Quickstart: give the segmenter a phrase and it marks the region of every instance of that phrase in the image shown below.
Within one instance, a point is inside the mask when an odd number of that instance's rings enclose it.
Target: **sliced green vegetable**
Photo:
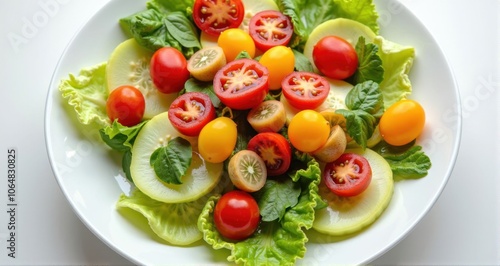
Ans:
[[[99,128],[110,125],[110,121],[107,115],[106,108],[106,103],[108,95],[108,91],[106,85],[105,70],[106,72],[106,63],[102,63],[91,67],[81,69],[77,76],[70,74],[68,78],[61,81],[58,88],[62,96],[75,111],[79,122],[84,125],[91,125]]]
[[[132,192],[130,196],[121,194],[117,204],[117,208],[129,208],[142,214],[148,221],[149,226],[156,235],[172,244],[185,246],[202,239],[203,235],[198,229],[197,224],[197,220],[201,213],[209,197],[216,195],[220,195],[222,188],[222,181],[213,191],[195,201],[183,203],[170,204],[154,200],[149,197],[137,189]]]

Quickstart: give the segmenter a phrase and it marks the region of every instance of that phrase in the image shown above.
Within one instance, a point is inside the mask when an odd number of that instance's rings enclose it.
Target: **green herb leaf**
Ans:
[[[123,126],[115,120],[112,125],[101,128],[99,131],[101,138],[107,145],[113,149],[118,151],[123,152],[130,150],[137,135],[142,128],[147,122],[147,120],[131,127]]]
[[[422,147],[417,145],[414,146],[414,142],[403,146],[398,147],[392,146],[383,141],[372,148],[387,160],[392,170],[395,179],[405,179],[420,178],[426,176],[432,164],[429,157],[422,151]]]
[[[351,110],[361,110],[366,112],[372,115],[376,118],[380,118],[384,111],[383,98],[381,91],[380,91],[378,83],[369,80],[362,83],[355,85],[349,92],[346,97],[345,102],[347,107]]]
[[[309,59],[302,53],[294,49],[292,49],[294,55],[295,61],[294,69],[297,71],[314,72],[313,66],[312,65]]]
[[[241,51],[237,56],[236,56],[234,60],[243,59],[252,59],[252,58],[246,50]]]
[[[342,115],[346,118],[346,122],[347,130],[350,136],[364,149],[367,147],[367,141],[372,135],[376,126],[377,121],[375,117],[369,113],[365,111],[361,110],[351,110],[339,109],[335,112]]]
[[[150,163],[153,167],[156,174],[161,180],[169,184],[182,184],[181,177],[185,174],[191,163],[192,155],[192,148],[190,142],[180,137],[176,137],[168,142],[167,146],[160,147],[154,151],[150,157]]]
[[[351,79],[351,83],[356,84],[371,80],[377,83],[381,83],[383,79],[384,69],[382,66],[382,61],[378,54],[378,46],[373,43],[366,43],[365,39],[362,35],[358,41],[356,45],[356,51],[358,58],[359,65],[356,71]]]
[[[194,0],[178,0],[174,1],[170,0],[151,0],[146,3],[147,9],[153,9],[161,13],[167,14],[172,12],[179,11],[184,12],[186,16],[188,16],[192,15],[192,8],[194,4]]]
[[[288,208],[295,206],[298,202],[298,198],[300,195],[301,190],[300,185],[294,182],[289,178],[284,179],[267,180],[263,188],[256,193],[256,196],[262,220],[268,222],[276,220],[281,220]]]
[[[122,28],[128,35],[134,38],[142,46],[154,51],[166,46],[175,48],[180,51],[188,58],[201,48],[197,31],[193,24],[186,16],[179,12],[168,13],[168,14],[161,13],[155,9],[150,9],[136,13],[127,17],[121,18],[119,21]],[[187,46],[182,45],[187,43]]]
[[[217,96],[214,91],[213,86],[213,82],[205,82],[197,80],[197,79],[192,78],[188,80],[187,81],[184,86],[184,92],[199,92],[207,94],[210,98],[215,108],[216,108],[220,107],[221,103],[220,99]]]

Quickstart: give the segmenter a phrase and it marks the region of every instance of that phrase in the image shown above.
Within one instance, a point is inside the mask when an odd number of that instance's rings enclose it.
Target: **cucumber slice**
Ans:
[[[324,102],[318,107],[315,110],[319,112],[326,110],[347,109],[345,103],[345,99],[348,93],[353,87],[351,84],[342,80],[337,80],[326,78],[330,84],[330,90],[328,95]],[[297,113],[301,110],[292,106],[286,99],[282,94],[280,100],[283,104],[285,109],[286,115],[286,124],[288,125],[293,117]]]
[[[312,55],[314,47],[318,42],[320,40],[324,37],[333,35],[338,36],[344,39],[350,43],[355,46],[360,36],[364,36],[367,42],[372,42],[376,35],[369,27],[359,22],[352,20],[344,18],[338,18],[336,19],[328,20],[317,26],[311,33],[304,47],[304,55],[309,59],[313,66],[315,71],[317,72],[317,68],[315,67],[313,57]]]
[[[172,244],[183,246],[191,244],[201,239],[204,235],[198,230],[197,221],[206,203],[211,196],[221,193],[223,188],[222,181],[214,190],[195,201],[182,203],[176,203],[170,204],[153,200],[139,190],[136,190],[128,197],[122,194],[117,203],[117,207],[122,208],[129,208],[143,215],[148,221],[149,226],[156,235],[161,238]]]
[[[209,163],[204,161],[201,157],[198,152],[194,151],[193,155],[191,164],[185,176],[182,177],[182,184],[178,185],[168,184],[159,179],[150,163],[150,156],[156,149],[168,143],[168,140],[179,136],[184,138],[191,142],[193,150],[197,150],[196,138],[183,136],[172,126],[168,118],[168,112],[164,112],[152,118],[141,130],[137,136],[132,149],[132,156],[130,168],[132,178],[135,184],[143,193],[156,200],[168,203],[176,203],[194,201],[212,190],[217,184],[222,176],[223,168],[223,163]]]
[[[319,194],[328,202],[328,207],[317,211],[313,226],[316,231],[330,235],[339,236],[354,233],[363,229],[374,222],[379,217],[389,204],[393,194],[394,184],[392,171],[385,159],[375,152],[369,149],[364,150],[360,149],[352,149],[345,152],[353,152],[364,156],[368,161],[372,169],[372,179],[368,188],[358,196],[352,197],[340,197],[330,192],[328,188],[322,182],[319,187]]]
[[[134,86],[141,91],[145,99],[145,107],[144,118],[149,119],[158,114],[167,111],[172,101],[176,98],[177,94],[164,94],[158,91],[152,82],[149,68],[150,62],[153,52],[141,46],[133,39],[128,39],[117,46],[112,53],[107,63],[106,70],[107,87],[109,92],[122,85],[130,85]]]

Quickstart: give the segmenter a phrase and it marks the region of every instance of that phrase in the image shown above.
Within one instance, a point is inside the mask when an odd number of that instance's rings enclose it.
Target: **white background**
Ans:
[[[44,139],[44,113],[46,96],[52,73],[63,50],[80,26],[108,1],[96,0],[20,0],[0,2],[0,89],[2,93],[0,100],[1,116],[0,146],[1,170],[5,169],[7,148],[16,147],[18,154],[17,200],[19,205],[17,216],[17,259],[6,257],[7,207],[0,207],[0,264],[7,265],[45,264],[60,265],[122,265],[130,263],[105,245],[82,224],[66,201],[54,178],[48,161]],[[469,1],[461,0],[401,0],[404,4],[420,19],[438,41],[454,70],[460,89],[463,106],[463,136],[460,151],[455,169],[442,195],[429,213],[403,241],[372,263],[382,265],[409,264],[428,265],[433,264],[500,265],[500,155],[499,151],[500,127],[500,64],[500,1],[490,0]],[[6,206],[7,200],[6,170],[0,173],[0,206]],[[9,40],[14,34],[23,37],[23,43],[13,45]],[[25,25],[38,19],[39,23],[28,32],[22,32]],[[485,87],[495,89],[488,97],[482,97]],[[44,8],[44,3],[54,3],[56,7],[48,11]],[[435,89],[439,91],[439,84],[435,84]]]

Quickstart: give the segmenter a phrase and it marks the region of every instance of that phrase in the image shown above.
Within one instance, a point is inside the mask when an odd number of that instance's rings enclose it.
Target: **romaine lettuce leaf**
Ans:
[[[203,233],[205,241],[215,249],[228,249],[232,252],[227,259],[238,264],[251,265],[293,265],[297,259],[303,258],[306,251],[305,245],[308,240],[303,230],[311,228],[314,218],[315,209],[319,207],[318,202],[324,208],[324,203],[318,193],[318,185],[321,178],[319,164],[311,157],[304,154],[295,157],[296,160],[294,165],[307,165],[302,169],[298,166],[290,172],[293,181],[301,185],[302,191],[298,199],[298,203],[288,209],[285,213],[280,221],[266,222],[262,222],[257,232],[252,236],[246,240],[235,243],[226,241],[218,232],[213,221],[213,212],[217,201],[220,197],[213,197],[208,201],[199,218],[198,223],[198,227]]]
[[[276,0],[281,11],[286,15],[290,17],[294,27],[295,38],[291,43],[292,48],[302,49],[306,42],[312,30],[320,24],[328,20],[342,17],[358,21],[368,26],[377,34],[379,29],[377,20],[378,14],[371,0],[361,0],[357,1],[347,0]]]
[[[106,102],[108,97],[108,93],[105,76],[106,63],[102,63],[91,67],[82,69],[77,76],[70,74],[68,79],[62,79],[58,88],[63,98],[66,99],[68,104],[73,107],[77,115],[79,122],[84,125],[92,125],[98,127],[98,128],[110,125],[110,121],[107,115],[106,108]]]
[[[387,40],[380,36],[378,36],[374,39],[374,43],[380,48],[378,53],[382,61],[382,63],[384,70],[383,80],[380,84],[380,89],[384,97],[384,106],[386,110],[389,107],[394,103],[410,95],[412,90],[412,85],[408,75],[412,67],[415,56],[415,51],[414,47],[401,45]]]

